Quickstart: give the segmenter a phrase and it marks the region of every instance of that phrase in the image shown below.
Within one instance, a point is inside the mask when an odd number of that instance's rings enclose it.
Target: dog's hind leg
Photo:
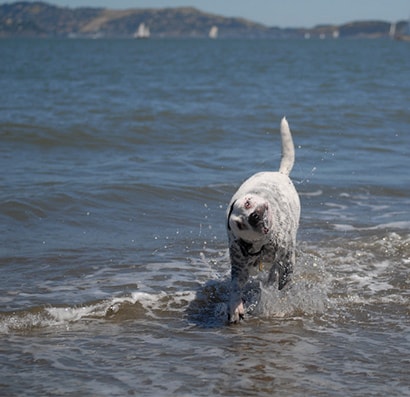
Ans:
[[[279,260],[275,261],[275,262],[270,271],[268,280],[268,284],[273,284],[278,278],[278,289],[282,290],[290,280],[293,272],[293,265],[295,262],[295,255],[294,250],[286,253],[284,257]]]

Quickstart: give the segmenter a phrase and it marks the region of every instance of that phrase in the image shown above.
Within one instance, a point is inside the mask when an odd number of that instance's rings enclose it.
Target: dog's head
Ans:
[[[254,242],[266,239],[271,227],[269,204],[264,198],[256,195],[247,195],[234,201],[231,206],[228,215],[228,228],[236,237],[248,242]]]

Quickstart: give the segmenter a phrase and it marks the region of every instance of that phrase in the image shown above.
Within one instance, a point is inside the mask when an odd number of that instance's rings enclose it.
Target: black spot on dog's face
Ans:
[[[256,227],[261,220],[261,218],[259,214],[255,211],[256,212],[251,213],[249,217],[248,216],[248,220],[249,224],[253,227]]]

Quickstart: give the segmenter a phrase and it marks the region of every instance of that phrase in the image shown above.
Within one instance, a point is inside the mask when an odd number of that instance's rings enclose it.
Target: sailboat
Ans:
[[[141,23],[138,28],[136,32],[134,34],[134,38],[143,39],[149,38],[150,36],[150,32],[149,27],[144,24],[146,23]]]
[[[214,25],[215,26],[212,26],[209,32],[208,36],[212,39],[216,39],[218,36],[218,27]]]

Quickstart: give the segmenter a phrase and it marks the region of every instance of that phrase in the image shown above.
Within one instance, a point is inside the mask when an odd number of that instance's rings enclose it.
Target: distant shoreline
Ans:
[[[362,38],[369,39],[390,37],[393,24],[397,35],[403,34],[408,26],[408,22],[404,20],[392,23],[387,21],[358,21],[337,25],[319,25],[312,28],[287,28],[271,27],[241,18],[231,18],[203,12],[195,8],[188,7],[153,9],[131,9],[119,10],[85,7],[77,8],[59,7],[43,2],[17,2],[0,5],[0,38],[13,37],[56,38],[135,38],[140,25],[143,24],[149,28],[151,38],[206,38],[210,36],[211,30],[217,28],[218,38],[279,38],[286,39],[291,38],[314,39]]]

